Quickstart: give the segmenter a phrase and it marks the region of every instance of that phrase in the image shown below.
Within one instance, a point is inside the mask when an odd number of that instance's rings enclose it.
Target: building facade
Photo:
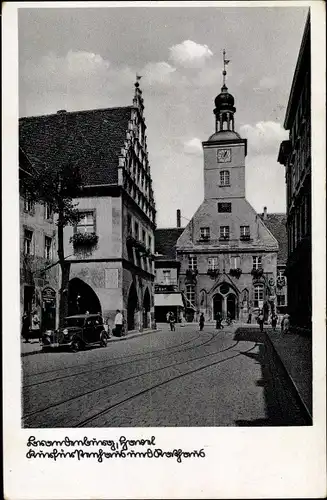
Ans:
[[[79,198],[74,200],[80,213],[80,220],[75,226],[65,226],[64,235],[65,256],[70,265],[70,278],[68,290],[69,314],[84,313],[101,313],[106,320],[113,322],[117,308],[124,313],[128,330],[147,328],[154,325],[154,234],[156,214],[146,139],[146,128],[142,93],[136,81],[133,105],[124,107],[75,112],[61,111],[54,115],[20,119],[20,142],[29,156],[30,161],[46,162],[56,168],[56,159],[47,155],[55,143],[63,144],[62,129],[67,133],[64,144],[74,144],[69,153],[71,162],[79,162],[83,188]]]
[[[275,287],[270,288],[275,288],[276,304],[276,312],[281,315],[286,314],[288,301],[287,288],[286,266],[287,260],[287,232],[286,223],[287,221],[285,213],[271,213],[267,212],[267,207],[264,207],[264,211],[260,216],[268,229],[276,239],[278,243],[277,263],[277,267]]]
[[[188,304],[193,304],[187,310],[187,319],[192,320],[195,311],[203,312],[207,320],[213,320],[219,311],[225,318],[228,314],[234,319],[246,321],[250,313],[254,316],[262,308],[267,320],[269,313],[276,308],[275,284],[276,280],[278,243],[260,217],[246,199],[245,192],[245,159],[247,152],[247,140],[242,138],[235,130],[234,119],[236,109],[233,96],[229,93],[225,83],[226,69],[221,92],[215,99],[215,132],[203,143],[204,165],[204,200],[178,240],[176,250],[178,259],[181,263],[180,278],[180,289],[186,296]]]
[[[287,189],[287,221],[288,243],[288,254],[286,272],[288,283],[288,311],[290,315],[292,324],[299,327],[311,329],[312,300],[311,259],[311,118],[310,105],[311,83],[310,32],[310,16],[308,16],[304,32],[294,75],[284,123],[284,128],[289,131],[289,139],[281,143],[278,157],[278,161],[285,166],[285,174]]]
[[[176,244],[178,237],[182,234],[183,230],[180,226],[180,215],[176,228],[164,228],[156,229],[155,234],[155,318],[157,323],[166,321],[167,312],[173,312],[177,321],[181,321],[181,317],[184,313],[184,301],[181,293],[179,289],[179,281],[180,263],[176,258]]]
[[[55,264],[56,258],[57,237],[54,212],[49,204],[35,203],[24,188],[24,178],[33,175],[33,169],[23,151],[19,149],[19,165],[20,195],[19,199],[20,225],[20,297],[21,313],[26,312],[31,315],[36,310],[41,322],[41,328],[45,330],[55,328],[58,314],[57,303],[59,284],[58,268]]]

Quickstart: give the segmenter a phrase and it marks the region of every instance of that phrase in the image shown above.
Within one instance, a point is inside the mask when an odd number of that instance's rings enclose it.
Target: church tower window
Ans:
[[[220,172],[220,185],[223,186],[229,186],[230,184],[230,172],[228,170],[224,170]]]
[[[218,212],[221,213],[231,213],[232,211],[232,207],[231,203],[225,202],[220,202],[222,203],[218,203]]]

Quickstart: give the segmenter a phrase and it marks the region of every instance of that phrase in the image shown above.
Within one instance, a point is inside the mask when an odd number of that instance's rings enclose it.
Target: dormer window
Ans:
[[[250,226],[240,226],[240,238],[243,240],[249,240],[250,238]]]
[[[230,236],[230,227],[228,226],[220,226],[220,239],[223,240],[229,240]]]
[[[210,238],[210,228],[208,227],[201,227],[200,230],[200,239],[203,240],[209,240]]]

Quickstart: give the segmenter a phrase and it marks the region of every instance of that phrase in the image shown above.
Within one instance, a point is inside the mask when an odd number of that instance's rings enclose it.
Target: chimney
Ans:
[[[266,220],[267,218],[267,207],[265,206],[263,210],[263,220]]]
[[[177,209],[177,228],[180,228],[181,226],[181,213],[180,209]]]

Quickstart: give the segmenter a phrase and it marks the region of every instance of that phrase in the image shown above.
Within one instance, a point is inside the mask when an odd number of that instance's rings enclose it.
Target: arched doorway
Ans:
[[[230,293],[227,297],[227,314],[229,314],[232,320],[233,318],[233,321],[236,317],[236,298],[234,294],[232,293]]]
[[[225,319],[228,313],[229,313],[232,319],[238,318],[238,295],[234,288],[228,283],[224,282],[219,285],[213,298],[213,305],[212,309],[213,311],[213,319],[215,319],[217,313],[220,312]]]
[[[101,304],[96,294],[92,288],[82,280],[78,278],[74,278],[69,282],[68,291],[68,315],[83,314],[87,312],[91,313],[101,313],[102,311]]]
[[[148,289],[149,288],[147,288],[144,295],[143,304],[143,328],[149,328],[150,324],[149,315],[150,317],[150,295]]]
[[[223,310],[223,299],[222,295],[218,293],[213,298],[213,319],[215,319],[218,312],[221,314],[222,314]]]
[[[127,309],[127,322],[128,330],[134,330],[135,328],[135,313],[137,309],[138,305],[138,299],[136,289],[134,284],[132,284],[129,291]]]

